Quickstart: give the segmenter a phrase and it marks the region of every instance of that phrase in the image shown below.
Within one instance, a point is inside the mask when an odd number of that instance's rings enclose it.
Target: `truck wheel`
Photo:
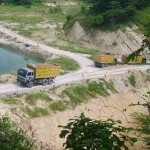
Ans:
[[[43,79],[42,84],[44,86],[48,85],[48,80],[47,79]]]
[[[94,64],[97,68],[98,66],[97,62],[94,62]]]
[[[106,65],[102,63],[100,66],[102,67],[100,68],[102,68]]]
[[[48,79],[48,84],[50,85],[54,82],[53,79]]]
[[[34,84],[35,83],[31,82],[27,84],[27,87],[31,88],[31,86],[32,88]]]
[[[113,63],[113,65],[116,65],[117,63],[117,58],[114,58]]]

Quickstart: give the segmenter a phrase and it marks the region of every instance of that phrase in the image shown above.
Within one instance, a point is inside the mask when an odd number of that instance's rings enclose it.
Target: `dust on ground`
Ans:
[[[118,120],[122,120],[124,126],[133,126],[133,124],[127,122],[131,122],[133,121],[129,115],[134,112],[145,112],[146,114],[147,110],[141,106],[137,107],[129,107],[129,104],[133,103],[137,103],[137,101],[143,102],[143,98],[142,100],[138,95],[131,93],[133,92],[127,92],[129,93],[124,93],[114,94],[106,98],[100,97],[96,99],[92,99],[91,101],[86,104],[83,104],[72,110],[67,110],[63,112],[58,112],[49,116],[36,118],[31,120],[31,124],[33,129],[36,130],[36,134],[39,140],[40,140],[49,144],[49,147],[53,149],[54,150],[61,150],[62,148],[62,143],[66,140],[64,139],[60,139],[59,136],[61,129],[62,128],[58,128],[58,125],[65,125],[70,121],[68,120],[76,117],[74,116],[80,116],[81,112],[84,112],[85,116],[94,119],[101,119],[112,118]],[[135,147],[132,149],[137,150],[142,149],[142,145],[141,145],[137,143],[136,148]],[[123,109],[127,109],[127,111],[123,113]]]
[[[75,116],[79,116],[81,112],[84,112],[86,116],[95,119],[103,119],[110,118],[118,119],[122,120],[124,125],[128,126],[133,125],[126,122],[130,122],[133,120],[128,116],[133,112],[143,112],[147,113],[147,110],[144,108],[139,106],[130,108],[129,104],[133,103],[137,103],[137,101],[143,102],[143,99],[137,95],[127,90],[128,86],[131,87],[129,84],[125,85],[118,82],[118,84],[122,84],[117,87],[123,90],[125,86],[127,86],[125,91],[117,94],[113,94],[107,97],[99,97],[96,99],[92,99],[86,104],[82,104],[74,109],[70,109],[63,112],[57,112],[48,116],[35,118],[36,119],[30,119],[31,125],[36,135],[34,136],[44,143],[48,143],[50,148],[54,150],[58,150],[62,149],[62,144],[65,140],[58,138],[61,130],[57,125],[66,125],[69,119]],[[116,33],[111,33],[98,31],[99,35],[94,37],[96,39],[91,39],[91,35],[83,32],[80,26],[77,26],[77,29],[75,26],[74,32],[70,34],[72,39],[77,37],[83,46],[84,45],[91,47],[100,47],[100,51],[112,51],[117,54],[119,49],[119,54],[128,53],[132,51],[132,47],[129,41],[126,41],[126,36],[120,32]],[[48,28],[44,32],[40,32],[32,34],[30,38],[38,41],[42,43],[51,44],[57,44],[58,38],[55,37],[55,32],[50,32],[57,26],[44,26],[44,28]],[[15,78],[9,75],[0,76],[0,80],[5,82],[10,83],[14,82]],[[148,90],[142,86],[143,81],[142,83],[141,79],[138,85],[137,85],[144,94]],[[137,145],[133,148],[134,150],[138,149],[142,150],[142,145],[137,143]],[[65,87],[64,86],[57,89],[56,90],[59,94]],[[136,40],[134,45],[140,46],[138,40]],[[66,44],[66,42],[58,40],[60,44]],[[43,107],[43,103],[39,101],[38,105]],[[58,97],[53,94],[53,99],[58,99]],[[38,27],[42,28],[43,24],[38,24]],[[127,108],[127,112],[122,112],[122,110]],[[10,26],[10,23],[5,23],[6,26]],[[61,38],[67,38],[63,35],[61,35]],[[15,28],[18,24],[14,24]],[[120,38],[117,40],[118,36]],[[95,43],[93,44],[93,40]],[[80,34],[77,33],[80,32]],[[100,41],[100,43],[97,42]],[[69,38],[69,33],[68,36]],[[16,115],[18,114],[13,114]]]
[[[15,83],[17,79],[17,76],[9,74],[2,74],[4,75],[0,75],[0,83],[4,83],[2,84],[7,83]]]
[[[140,112],[148,114],[147,109],[141,106],[128,106],[132,103],[136,104],[136,103],[140,102],[141,103],[145,101],[137,94],[132,92],[134,89],[141,92],[143,95],[147,92],[150,85],[149,81],[144,76],[149,75],[148,71],[142,73],[138,71],[129,71],[128,73],[121,75],[111,76],[105,77],[106,81],[111,80],[114,82],[115,89],[119,92],[115,94],[109,93],[112,95],[105,97],[99,96],[95,98],[90,99],[87,103],[83,103],[75,108],[71,108],[61,112],[50,112],[50,114],[46,116],[36,117],[38,118],[31,119],[28,115],[21,112],[19,107],[24,107],[33,108],[33,106],[39,107],[41,108],[45,108],[49,107],[49,103],[45,102],[41,100],[36,100],[35,104],[30,106],[26,99],[26,94],[18,98],[20,102],[20,106],[18,105],[11,110],[12,106],[6,105],[6,111],[10,113],[11,116],[17,120],[23,119],[27,123],[21,126],[28,130],[30,134],[33,134],[33,139],[37,139],[51,150],[62,150],[62,145],[65,139],[60,139],[59,136],[61,129],[62,128],[58,128],[58,125],[65,125],[70,121],[68,120],[76,117],[74,116],[80,116],[81,112],[84,112],[85,116],[94,119],[103,119],[112,118],[116,120],[121,120],[124,126],[128,127],[136,125],[132,123],[133,121],[130,115],[134,112]],[[69,85],[62,85],[57,88],[45,91],[49,96],[51,98],[55,101],[62,99],[61,95],[63,90],[69,87]],[[130,147],[131,150],[144,150],[143,144],[140,140],[134,147]],[[133,74],[135,76],[136,84],[136,89],[131,85],[128,79],[128,77]],[[138,136],[137,133],[131,136]],[[68,98],[64,96],[65,101]]]

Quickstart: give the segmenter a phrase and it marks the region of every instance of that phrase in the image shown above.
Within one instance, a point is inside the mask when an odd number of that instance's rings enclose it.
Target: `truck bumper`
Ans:
[[[26,84],[26,80],[25,79],[21,77],[17,77],[17,81],[21,83],[22,84]]]

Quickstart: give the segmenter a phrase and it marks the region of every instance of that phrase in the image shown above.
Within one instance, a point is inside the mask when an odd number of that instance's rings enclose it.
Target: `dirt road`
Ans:
[[[139,106],[134,108],[129,108],[126,113],[122,113],[122,110],[128,108],[129,104],[138,102],[143,100],[140,97],[131,92],[120,93],[122,94],[114,94],[109,97],[104,98],[102,97],[92,100],[88,104],[83,104],[79,106],[73,110],[67,110],[63,112],[57,112],[56,114],[52,114],[48,116],[35,118],[30,120],[31,125],[34,131],[36,131],[36,138],[37,138],[44,143],[48,143],[52,149],[58,150],[62,150],[62,143],[65,141],[59,138],[60,130],[57,125],[66,125],[69,119],[75,116],[79,116],[81,112],[85,112],[85,116],[96,119],[101,117],[102,118],[106,118],[110,117],[115,119],[119,119],[123,120],[124,125],[128,126],[126,118],[133,112],[139,111],[144,112],[146,110]],[[49,88],[63,84],[70,83],[84,83],[86,79],[90,79],[110,76],[114,77],[113,76],[121,74],[125,74],[129,71],[140,70],[145,70],[150,69],[150,65],[142,65],[138,66],[136,65],[132,66],[128,65],[113,66],[105,68],[96,68],[91,60],[88,59],[80,54],[76,54],[69,52],[60,50],[38,43],[41,51],[46,50],[46,51],[60,55],[64,55],[72,58],[77,61],[81,65],[81,69],[75,72],[60,76],[55,79],[55,83],[53,85],[43,86],[38,85],[31,88],[28,88],[17,83],[13,84],[0,84],[0,96],[12,94],[16,93],[21,93]],[[14,37],[23,44],[27,43],[37,47],[37,41],[29,40],[7,29],[0,27],[0,31],[9,36]],[[141,149],[141,142],[139,148],[137,144],[133,149],[137,150]],[[128,120],[129,122],[131,118],[129,116]],[[145,91],[148,89],[144,89]]]
[[[12,31],[1,26],[0,27],[0,32],[6,35],[16,39],[16,41],[18,41],[22,43],[22,44],[27,43],[33,46],[38,46],[41,51],[45,50],[45,51],[59,55],[64,55],[70,57],[76,61],[80,64],[81,69],[75,72],[70,73],[56,78],[55,82],[53,85],[44,87],[42,86],[36,86],[31,89],[22,86],[18,83],[14,84],[0,84],[0,96],[7,94],[22,93],[30,91],[40,90],[44,88],[52,88],[52,87],[67,83],[71,83],[84,82],[84,80],[89,79],[107,76],[109,75],[122,74],[128,71],[129,70],[145,70],[150,69],[150,67],[149,65],[141,66],[143,65],[137,66],[132,66],[126,65],[120,66],[116,66],[104,68],[97,68],[93,65],[93,61],[83,56],[83,55],[70,52],[66,51],[59,50],[55,48],[42,44],[35,42],[37,41],[30,40],[19,35]]]
[[[40,85],[35,86],[31,88],[28,88],[19,84],[20,83],[10,84],[0,84],[0,96],[7,95],[23,93],[29,92],[37,90],[42,90],[48,88],[52,88],[59,85],[69,83],[83,83],[88,79],[100,78],[101,77],[112,76],[120,74],[124,74],[130,70],[130,71],[139,70],[145,70],[150,69],[150,67],[149,65],[133,66],[123,65],[125,66],[116,66],[112,67],[104,68],[103,69],[94,67],[94,65],[90,65],[92,66],[86,67],[76,72],[71,73],[57,77],[52,85],[44,86],[44,87]]]

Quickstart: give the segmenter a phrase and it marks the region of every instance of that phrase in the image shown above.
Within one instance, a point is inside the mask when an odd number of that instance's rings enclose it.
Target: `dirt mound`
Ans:
[[[85,31],[80,24],[79,21],[77,21],[70,30],[67,31],[67,37],[72,40],[82,44],[86,46],[98,49],[102,52],[104,51],[107,52],[113,52],[113,53],[122,55],[123,54],[128,54],[136,50],[141,46],[143,38],[144,38],[143,35],[137,33],[133,31],[136,27],[133,27],[133,29],[127,28],[123,31],[119,30],[116,32],[95,30]]]
[[[13,75],[9,74],[2,74],[4,75],[0,75],[0,83],[15,83],[17,79],[17,77]]]
[[[33,129],[37,131],[36,132],[38,139],[44,142],[49,144],[49,147],[53,150],[61,150],[62,148],[62,144],[64,141],[64,139],[60,139],[59,136],[61,129],[62,128],[58,128],[58,125],[66,125],[69,121],[69,119],[71,119],[81,114],[81,112],[84,112],[85,116],[95,119],[103,119],[112,118],[116,120],[121,120],[124,126],[135,126],[132,122],[133,120],[130,115],[134,112],[140,112],[148,114],[148,113],[147,109],[141,106],[128,106],[132,103],[144,102],[144,101],[139,95],[132,92],[132,89],[135,89],[131,84],[129,80],[130,75],[134,75],[136,84],[136,90],[139,91],[144,94],[148,91],[148,87],[150,87],[150,86],[149,82],[145,80],[145,75],[149,75],[146,71],[143,75],[142,73],[138,71],[134,71],[134,72],[129,71],[127,74],[107,78],[106,80],[110,80],[111,79],[114,83],[115,88],[116,88],[119,93],[113,94],[109,96],[105,97],[100,96],[95,99],[91,99],[88,103],[83,103],[79,106],[74,109],[69,109],[67,110],[62,112],[58,112],[49,116],[36,118],[31,120],[31,124]],[[139,141],[134,147],[130,147],[131,150],[136,150],[140,149],[141,150],[143,149],[143,145]],[[61,93],[61,85],[56,91],[56,93]],[[63,84],[62,89],[63,90],[64,89],[64,85]]]

